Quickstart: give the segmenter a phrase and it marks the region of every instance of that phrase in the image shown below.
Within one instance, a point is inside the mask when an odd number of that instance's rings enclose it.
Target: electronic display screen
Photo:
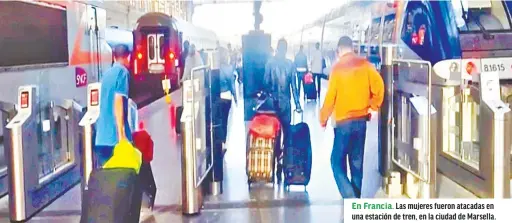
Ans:
[[[25,91],[21,93],[20,100],[20,104],[21,108],[28,108],[29,106],[29,92],[27,91]]]
[[[99,103],[99,94],[98,89],[94,89],[90,91],[90,105],[93,106],[97,106]]]

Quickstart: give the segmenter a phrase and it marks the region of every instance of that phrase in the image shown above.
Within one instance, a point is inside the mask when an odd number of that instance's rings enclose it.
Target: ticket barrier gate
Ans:
[[[443,89],[444,96],[442,102],[444,107],[443,114],[442,130],[444,134],[438,136],[442,141],[442,148],[439,152],[438,170],[446,176],[479,197],[486,198],[510,198],[510,152],[511,140],[508,136],[512,131],[510,110],[508,105],[503,102],[501,98],[499,74],[488,72],[471,76],[459,73],[446,78],[452,81],[459,81],[459,85],[450,89]],[[459,60],[451,63],[460,63]]]
[[[212,168],[213,157],[211,146],[207,146],[207,138],[212,141],[213,135],[212,130],[213,126],[210,122],[210,129],[206,130],[207,123],[205,107],[207,97],[210,93],[205,89],[210,89],[205,83],[211,83],[209,66],[202,66],[193,68],[190,80],[185,81],[182,88],[183,108],[183,112],[181,117],[182,139],[182,213],[188,215],[199,214],[203,203],[203,183]],[[204,73],[204,77],[200,77],[198,73]]]
[[[10,137],[5,145],[8,163],[10,221],[25,221],[77,184],[80,179],[78,162],[80,162],[78,129],[75,127],[81,114],[81,107],[72,100],[53,101],[43,108],[50,112],[47,120],[39,120],[42,110],[38,98],[36,86],[20,86],[18,93],[18,112],[7,125],[8,132],[4,133]],[[41,174],[45,160],[41,160],[41,154],[38,153],[45,144],[50,146],[50,152],[53,159],[55,155],[53,151],[59,149],[63,156],[58,156],[59,160],[51,159],[53,164],[51,172],[45,175]],[[42,136],[41,131],[61,134],[51,134],[44,144],[39,143]],[[60,118],[64,120],[61,124],[65,129],[58,130],[55,120]],[[42,124],[42,130],[38,131],[38,122]]]
[[[480,127],[481,135],[480,140],[481,148],[489,148],[491,153],[487,155],[487,160],[479,160],[489,165],[488,171],[489,179],[487,185],[489,197],[496,198],[510,198],[510,156],[511,140],[509,136],[505,136],[505,133],[510,133],[511,128],[510,123],[510,116],[505,115],[511,111],[508,105],[501,100],[499,73],[495,72],[487,72],[478,75],[480,91],[479,97],[480,101]],[[490,136],[482,133],[492,133]]]
[[[16,114],[16,109],[14,104],[5,102],[0,102],[0,142],[0,196],[5,196],[8,192],[8,188],[7,165],[7,160],[4,143],[10,141],[10,136],[6,127],[10,121]]]
[[[81,139],[83,151],[82,150],[81,171],[81,191],[82,201],[85,201],[87,199],[85,191],[86,192],[90,174],[94,168],[94,161],[93,156],[94,142],[95,132],[94,125],[97,121],[99,117],[100,113],[100,99],[101,83],[93,83],[88,85],[87,90],[87,110],[82,118],[79,123],[79,125],[82,129],[83,134]]]
[[[393,71],[399,74],[393,74],[392,82],[394,85],[392,94],[393,106],[391,110],[393,115],[392,124],[392,139],[391,160],[396,171],[390,173],[392,178],[398,178],[398,182],[403,183],[403,189],[399,189],[399,192],[403,192],[408,196],[412,198],[431,198],[436,196],[435,192],[436,166],[436,147],[435,138],[436,110],[431,101],[431,67],[430,63],[426,61],[410,60],[393,60]]]

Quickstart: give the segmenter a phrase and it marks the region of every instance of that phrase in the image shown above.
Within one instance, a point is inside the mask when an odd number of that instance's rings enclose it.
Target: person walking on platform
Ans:
[[[296,54],[294,62],[297,70],[297,85],[298,95],[300,96],[301,91],[301,87],[303,87],[302,82],[303,84],[304,75],[306,74],[308,65],[307,62],[307,58],[303,51],[303,45],[301,45],[300,48],[299,52]]]
[[[223,149],[226,150],[226,142],[228,130],[228,123],[232,100],[237,104],[237,97],[235,83],[235,77],[234,75],[235,71],[234,67],[229,62],[229,51],[225,48],[220,46],[217,48],[218,52],[218,60],[220,64],[220,81],[221,99],[222,131],[222,135]]]
[[[189,41],[185,40],[183,44],[183,50],[181,55],[179,59],[179,63],[180,77],[181,79],[183,77],[185,64],[186,62],[186,58],[188,57],[189,53],[190,44]]]
[[[192,69],[196,67],[203,66],[204,64],[203,59],[200,54],[196,49],[195,45],[193,43],[189,48],[189,54],[185,60],[184,73],[182,77],[181,82],[188,80],[191,78],[191,73]],[[196,75],[201,75],[205,73],[202,71],[197,71],[193,74]]]
[[[238,55],[235,67],[236,67],[236,71],[238,75],[238,79],[237,79],[239,84],[242,84],[243,78],[243,74],[242,55],[240,50],[238,50]]]
[[[229,63],[232,67],[233,65],[233,69],[236,69],[237,65],[238,52],[234,49],[232,48],[231,44],[227,44],[228,56],[228,65]],[[241,83],[240,74],[238,71],[235,76],[236,76],[236,79],[234,79],[240,83]]]
[[[127,117],[128,106],[129,72],[127,68],[130,66],[130,52],[128,46],[124,45],[117,45],[114,49],[113,53],[115,60],[114,65],[105,72],[101,80],[100,103],[100,115],[96,124],[95,149],[94,153],[96,166],[101,167],[109,160],[113,153],[113,149],[120,141],[125,140],[132,141],[132,136]]]
[[[364,58],[358,57],[353,51],[353,43],[350,37],[344,36],[338,40],[338,53],[339,61],[333,66],[330,77],[326,97],[323,106],[320,111],[320,124],[325,127],[330,116],[334,122],[334,139],[333,148],[331,156],[331,164],[334,177],[338,188],[343,198],[360,198],[362,185],[363,173],[363,163],[367,124],[373,112],[377,112],[383,102],[384,92],[384,85],[383,80],[373,65]],[[347,175],[347,155],[351,176],[351,181]]]
[[[312,54],[311,59],[311,72],[313,73],[315,80],[316,83],[317,97],[320,98],[321,92],[321,81],[324,76],[323,71],[325,61],[324,60],[322,53],[320,49],[320,43],[317,42],[315,45],[315,48]]]
[[[290,147],[291,143],[290,131],[291,115],[291,104],[290,102],[293,96],[297,113],[298,112],[302,112],[295,81],[296,75],[296,69],[293,62],[286,58],[287,48],[287,43],[285,39],[280,39],[278,42],[276,55],[267,62],[263,79],[264,87],[268,91],[273,95],[272,102],[282,127],[283,133],[284,148]],[[276,148],[276,154],[282,154],[282,148]],[[280,174],[278,174],[278,180],[280,180]],[[277,172],[280,173],[279,167]]]

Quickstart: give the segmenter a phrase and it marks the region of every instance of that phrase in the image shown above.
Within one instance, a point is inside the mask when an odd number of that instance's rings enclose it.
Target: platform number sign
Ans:
[[[75,75],[76,87],[82,87],[86,86],[88,81],[87,80],[87,75],[86,71],[82,68],[78,67],[76,67],[75,71]]]

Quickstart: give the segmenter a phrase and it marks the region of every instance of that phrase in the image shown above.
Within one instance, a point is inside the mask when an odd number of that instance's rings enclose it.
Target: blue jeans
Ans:
[[[348,120],[337,125],[334,129],[334,139],[333,150],[331,156],[331,165],[336,183],[339,191],[343,198],[361,198],[361,193],[363,174],[363,167],[364,151],[367,125],[366,118],[360,118],[358,119]],[[347,155],[350,168],[351,178],[349,181],[347,172]]]

